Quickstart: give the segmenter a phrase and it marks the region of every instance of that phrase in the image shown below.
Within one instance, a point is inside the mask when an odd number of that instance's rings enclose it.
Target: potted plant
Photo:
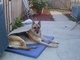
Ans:
[[[43,12],[44,7],[46,6],[45,2],[42,1],[44,0],[32,0],[32,5],[33,3],[32,9],[36,11],[38,14],[42,14]]]

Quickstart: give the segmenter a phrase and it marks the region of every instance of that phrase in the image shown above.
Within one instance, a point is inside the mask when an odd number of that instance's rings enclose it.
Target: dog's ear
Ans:
[[[33,21],[32,24],[33,25],[36,23]]]
[[[40,21],[38,23],[41,27],[41,21]]]

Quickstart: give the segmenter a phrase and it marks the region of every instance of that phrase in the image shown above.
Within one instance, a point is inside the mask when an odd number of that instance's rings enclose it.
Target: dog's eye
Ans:
[[[36,29],[36,27],[33,28]]]
[[[40,27],[37,28],[40,29]]]

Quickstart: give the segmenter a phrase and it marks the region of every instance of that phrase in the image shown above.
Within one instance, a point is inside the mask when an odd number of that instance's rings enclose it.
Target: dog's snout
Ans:
[[[38,35],[38,30],[37,33]]]
[[[39,31],[39,30],[35,30],[35,31],[38,35]]]

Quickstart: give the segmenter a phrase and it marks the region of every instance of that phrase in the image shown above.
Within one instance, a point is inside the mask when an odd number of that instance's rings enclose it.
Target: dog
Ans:
[[[53,47],[57,48],[58,47],[57,44],[59,43],[53,40],[50,40],[44,37],[43,36],[41,32],[41,21],[40,21],[37,23],[36,23],[33,21],[31,29],[28,31],[22,33],[25,33],[20,35],[24,35],[29,38],[30,41],[40,44],[44,45],[48,47]],[[31,46],[31,47],[26,46],[26,42],[27,44],[28,42],[24,40],[26,39],[22,39],[18,34],[15,34],[11,35],[8,37],[9,41],[9,47],[17,48],[29,50],[30,49],[35,48],[35,46]],[[50,44],[48,44],[42,41],[45,40],[50,42]]]

